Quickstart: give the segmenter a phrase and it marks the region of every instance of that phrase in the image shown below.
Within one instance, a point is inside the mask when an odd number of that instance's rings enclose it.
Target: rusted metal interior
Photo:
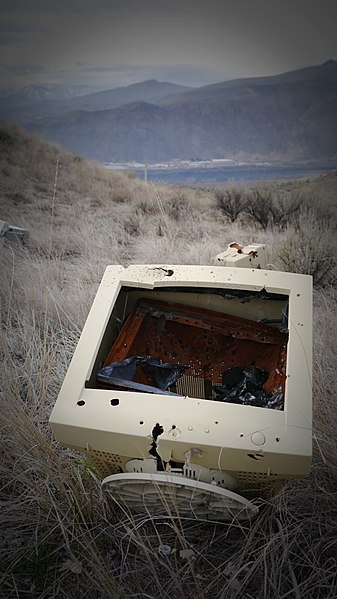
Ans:
[[[236,316],[221,313],[198,307],[152,299],[140,299],[130,314],[105,359],[104,366],[120,361],[132,356],[159,358],[164,362],[189,366],[182,379],[186,384],[186,389],[182,381],[176,388],[179,393],[196,397],[205,397],[203,389],[221,384],[223,372],[235,366],[248,367],[253,365],[267,372],[269,377],[264,385],[265,392],[270,393],[282,388],[283,394],[285,390],[285,372],[288,335],[274,327]],[[138,367],[134,381],[147,385],[155,384],[150,373],[145,373]],[[204,381],[201,388],[197,379]]]

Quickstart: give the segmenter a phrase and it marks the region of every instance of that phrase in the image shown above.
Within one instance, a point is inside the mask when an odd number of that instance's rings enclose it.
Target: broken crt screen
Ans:
[[[90,378],[86,383],[86,387],[182,396],[280,410],[284,409],[288,331],[288,296],[268,292],[264,289],[256,291],[214,288],[168,287],[149,289],[122,287],[115,304],[100,346]]]

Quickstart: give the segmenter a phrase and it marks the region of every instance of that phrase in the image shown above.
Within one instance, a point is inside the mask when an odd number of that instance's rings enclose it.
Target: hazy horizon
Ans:
[[[53,3],[48,0],[33,0],[28,4],[22,0],[3,0],[0,25],[0,85],[9,87],[36,84],[70,84],[92,86],[97,89],[113,89],[152,79],[197,87],[232,79],[273,75],[323,63],[330,59],[337,60],[337,41],[335,33],[337,6],[327,0],[319,2],[299,0],[295,3],[288,0],[280,4],[257,0],[253,3],[246,0],[232,0],[225,2],[210,0],[207,4],[189,1],[180,4],[177,0],[70,0]]]

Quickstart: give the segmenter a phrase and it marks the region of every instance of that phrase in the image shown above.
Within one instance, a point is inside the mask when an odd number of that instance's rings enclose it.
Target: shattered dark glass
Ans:
[[[282,389],[278,389],[274,394],[264,392],[263,384],[268,380],[268,373],[262,369],[254,366],[249,367],[233,367],[222,373],[222,386],[213,386],[213,390],[216,395],[213,399],[226,402],[259,407],[263,407],[275,409],[283,409],[283,396]]]
[[[151,392],[164,392],[169,393],[168,390],[183,374],[189,367],[179,364],[162,363],[160,358],[145,358],[141,356],[133,356],[120,361],[114,362],[100,369],[97,374],[97,378],[100,382],[113,384],[125,388],[129,388],[135,390]],[[155,386],[147,385],[134,381],[138,365],[141,367],[144,373],[152,375]]]
[[[140,364],[143,358],[138,356],[134,356],[125,359],[121,361],[114,362],[103,368],[98,372],[98,375],[103,375],[107,377],[119,378],[125,380],[129,380],[130,382],[134,378],[138,364]]]
[[[145,373],[153,373],[154,380],[156,385],[160,388],[164,390],[168,389],[171,386],[184,374],[185,370],[190,367],[179,364],[161,363],[161,361],[158,357],[157,359],[146,359],[142,364],[142,368]]]

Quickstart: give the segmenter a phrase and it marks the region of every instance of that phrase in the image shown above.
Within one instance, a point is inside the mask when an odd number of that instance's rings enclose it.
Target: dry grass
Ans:
[[[30,229],[30,244],[23,248],[3,242],[0,249],[1,270],[2,374],[1,425],[1,537],[0,598],[125,598],[190,598],[253,599],[276,598],[332,599],[337,596],[337,472],[335,339],[337,298],[333,287],[316,288],[314,300],[314,455],[312,473],[307,480],[287,483],[277,495],[262,505],[260,516],[250,525],[210,523],[188,519],[136,516],[102,495],[98,478],[81,455],[60,447],[53,438],[47,421],[105,267],[109,263],[153,262],[206,264],[231,241],[268,243],[271,263],[278,263],[279,251],[288,233],[275,228],[264,231],[251,221],[239,220],[232,223],[216,209],[213,192],[148,185],[126,175],[102,169],[10,128],[1,165],[1,218]],[[60,160],[56,193],[53,201],[56,161]],[[182,549],[193,549],[193,558],[180,556]],[[173,548],[169,556],[160,552],[162,544]]]

